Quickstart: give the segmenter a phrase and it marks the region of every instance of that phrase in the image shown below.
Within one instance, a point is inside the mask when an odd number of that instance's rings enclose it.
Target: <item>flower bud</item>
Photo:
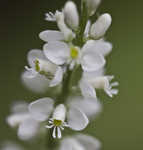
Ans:
[[[101,15],[93,25],[91,26],[90,35],[92,38],[97,39],[101,38],[103,35],[104,37],[104,35],[110,26],[112,21],[112,19],[110,15],[111,14],[106,13],[106,14]]]
[[[64,35],[64,39],[67,41],[71,41],[74,37],[74,34],[71,29],[68,28],[64,21],[64,13],[62,12],[56,11],[55,17],[56,17],[57,24],[59,28]]]
[[[101,1],[102,0],[85,0],[87,8],[87,9],[89,16],[92,16],[95,12]]]
[[[78,27],[79,23],[79,18],[77,8],[74,2],[70,1],[68,1],[65,5],[63,12],[64,11],[65,20],[68,26],[72,28],[72,29],[76,29]]]

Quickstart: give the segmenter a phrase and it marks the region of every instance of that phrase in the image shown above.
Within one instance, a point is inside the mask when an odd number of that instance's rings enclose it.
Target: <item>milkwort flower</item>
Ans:
[[[72,129],[72,130],[79,131],[84,129],[88,124],[88,119],[84,113],[78,108],[76,106],[68,108],[70,109],[68,111],[63,103],[58,105],[54,108],[54,100],[50,98],[46,97],[48,98],[43,98],[35,101],[30,104],[29,106],[29,110],[34,119],[40,122],[47,121],[47,125],[44,127],[49,128],[53,128],[53,138],[57,138],[55,137],[61,138],[61,130],[64,130],[64,127],[68,127]]]
[[[28,140],[36,136],[39,130],[40,125],[39,122],[38,122],[34,119],[32,117],[28,110],[28,104],[25,102],[18,102],[16,103],[12,106],[11,113],[6,119],[7,123],[13,128],[18,128],[17,134],[20,139],[23,140]]]
[[[82,80],[81,78],[79,85],[80,83],[80,88],[83,96],[86,97],[91,97],[96,98],[96,90],[94,89],[103,89],[108,96],[113,97],[113,95],[119,94],[118,93],[118,89],[114,89],[113,87],[115,87],[119,85],[119,83],[118,82],[114,82],[110,83],[114,78],[114,76],[108,75],[104,75],[104,71],[102,69],[99,71],[90,73],[84,72],[83,73]]]
[[[26,66],[26,71],[23,73],[22,78],[23,82],[29,87],[29,85],[32,89],[34,88],[36,92],[37,91],[46,90],[48,86],[52,87],[57,85],[62,81],[63,75],[63,69],[59,66],[56,65],[49,61],[41,50],[35,50],[37,49],[33,50],[32,50],[29,52],[27,57],[30,68]],[[38,87],[34,87],[36,86],[38,86]],[[38,88],[39,86],[41,88]]]

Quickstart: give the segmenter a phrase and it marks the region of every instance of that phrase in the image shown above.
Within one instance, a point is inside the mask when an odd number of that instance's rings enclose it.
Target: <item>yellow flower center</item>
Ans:
[[[54,126],[61,126],[62,125],[62,121],[61,120],[57,120],[55,118],[53,122]]]
[[[78,49],[74,47],[71,47],[70,50],[70,54],[72,58],[72,59],[76,59],[78,56]]]
[[[39,61],[37,60],[35,60],[35,69],[38,73],[40,70]]]

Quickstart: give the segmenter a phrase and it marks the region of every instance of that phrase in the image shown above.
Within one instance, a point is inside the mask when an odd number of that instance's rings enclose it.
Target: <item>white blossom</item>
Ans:
[[[69,110],[67,110],[64,104],[60,104],[55,107],[55,110],[54,107],[54,100],[50,98],[43,98],[45,99],[40,99],[33,102],[29,105],[29,110],[34,119],[40,122],[47,121],[48,121],[48,125],[44,126],[47,128],[53,128],[53,138],[57,138],[55,137],[61,138],[61,130],[64,130],[64,127],[68,127],[74,130],[78,131],[82,130],[86,127],[88,123],[88,119],[86,116],[79,108],[75,107],[70,107]],[[52,114],[52,118],[51,116]]]
[[[6,119],[7,122],[10,126],[14,128],[18,127],[18,132],[17,130],[18,137],[22,140],[28,140],[36,136],[38,132],[39,127],[39,123],[35,120],[33,119],[28,110],[28,104],[24,102],[17,102],[19,103],[15,103],[12,108],[11,113]]]
[[[26,66],[26,71],[22,76],[22,80],[25,84],[26,86],[31,88],[32,90],[36,91],[41,92],[41,90],[46,90],[49,85],[50,87],[58,85],[62,80],[63,76],[63,69],[60,67],[54,64],[47,59],[44,54],[41,50],[31,50],[28,54],[27,60],[28,58],[28,63],[31,68],[30,68]]]
[[[102,0],[84,0],[86,3],[88,14],[90,16],[92,16],[96,11],[101,1]]]
[[[60,149],[58,150],[68,150],[66,149],[71,150],[100,150],[101,146],[101,143],[95,138],[94,137],[82,134],[77,134],[77,135],[69,137],[66,137],[62,140],[60,144]]]
[[[68,100],[68,105],[71,106],[76,106],[82,110],[86,115],[88,118],[94,118],[100,113],[102,109],[102,105],[101,104],[97,98],[87,98],[87,97],[85,98],[78,96],[70,98]]]
[[[57,23],[58,26],[60,30],[63,34],[64,36],[64,40],[70,42],[68,41],[72,41],[75,36],[75,35],[70,28],[69,29],[65,22],[65,17],[63,12],[57,11],[56,11],[55,15]]]
[[[79,22],[79,17],[78,13],[77,8],[74,2],[70,1],[68,1],[65,5],[63,10],[65,18],[65,22],[66,22],[68,26],[75,30],[78,28]]]
[[[90,36],[95,39],[98,39],[102,37],[103,35],[104,37],[104,35],[110,26],[112,21],[111,15],[107,13],[106,13],[104,14],[103,14],[100,16],[99,17],[95,23],[93,24],[92,25],[90,31]]]
[[[108,96],[113,97],[113,95],[119,94],[118,93],[118,89],[114,89],[113,87],[118,86],[118,82],[114,82],[110,83],[113,78],[114,80],[114,76],[104,75],[101,73],[101,74],[97,72],[89,73],[84,72],[83,75],[83,76],[80,82],[80,88],[83,96],[86,97],[92,97],[96,98],[96,89],[103,89]]]
[[[55,42],[49,42],[44,45],[43,50],[44,48],[44,53],[45,55],[49,60],[57,65],[60,65],[69,64],[71,69],[77,64],[81,64],[83,70],[88,72],[95,71],[104,66],[105,62],[105,60],[104,58],[99,52],[93,51],[89,48],[92,46],[88,43],[84,43],[86,44],[84,45],[81,50],[79,47],[71,45],[69,45],[63,42],[57,41],[53,41]]]

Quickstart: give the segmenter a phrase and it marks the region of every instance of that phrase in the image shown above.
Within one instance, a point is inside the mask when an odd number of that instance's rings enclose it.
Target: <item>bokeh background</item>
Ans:
[[[143,91],[143,49],[143,1],[139,0],[134,1],[132,0],[103,0],[102,4],[98,10],[99,13],[108,12],[112,14],[113,19],[113,23],[106,37],[112,42],[114,46],[112,54],[108,58],[107,73],[111,74],[115,74],[116,78],[120,83],[119,89],[120,91],[119,95],[110,100],[107,96],[103,96],[102,101],[104,105],[104,110],[94,123],[88,130],[90,134],[95,136],[101,140],[103,144],[102,150],[143,150]],[[30,101],[41,96],[33,93],[24,88],[20,81],[20,75],[27,63],[26,60],[26,55],[29,50],[33,48],[41,48],[43,43],[38,37],[39,32],[49,28],[53,29],[57,28],[53,23],[49,23],[44,20],[44,14],[49,11],[55,12],[54,11],[62,7],[66,0],[1,0],[0,7],[0,143],[6,139],[16,139],[15,132],[6,125],[5,118],[8,114],[10,105],[14,100],[23,100]],[[80,0],[75,2],[79,4]]]

